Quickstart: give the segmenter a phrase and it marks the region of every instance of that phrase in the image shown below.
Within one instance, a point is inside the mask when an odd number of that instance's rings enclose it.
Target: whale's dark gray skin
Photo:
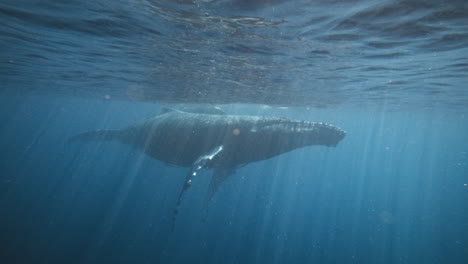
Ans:
[[[313,145],[320,145],[334,147],[344,138],[345,132],[339,128],[326,124],[272,117],[191,113],[174,110],[165,110],[160,114],[141,123],[119,130],[106,130],[86,132],[71,138],[70,141],[85,140],[115,140],[136,147],[155,159],[171,164],[184,167],[191,167],[180,195],[177,208],[179,206],[183,193],[190,186],[192,179],[201,168],[212,168],[214,172],[209,189],[209,198],[215,193],[221,183],[237,168],[246,164],[267,159],[300,148]]]

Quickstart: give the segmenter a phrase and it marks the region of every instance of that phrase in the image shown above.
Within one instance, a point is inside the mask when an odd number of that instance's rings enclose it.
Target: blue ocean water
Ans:
[[[276,0],[66,1],[6,1],[0,4],[0,263],[468,263],[468,89],[468,5],[463,1],[286,1]],[[185,195],[173,231],[170,222],[188,169],[169,166],[127,146],[111,142],[68,144],[68,138],[84,131],[122,128],[158,114],[164,106],[179,108],[181,103],[215,104],[229,114],[272,116],[330,123],[347,131],[346,138],[335,148],[316,146],[300,149],[240,168],[224,183],[206,208],[204,200],[212,172],[205,169]]]

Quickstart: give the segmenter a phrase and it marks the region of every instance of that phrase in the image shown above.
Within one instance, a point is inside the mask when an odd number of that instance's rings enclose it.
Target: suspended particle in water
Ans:
[[[379,215],[381,222],[385,224],[389,224],[393,223],[395,219],[394,218],[393,214],[387,211],[381,211]]]

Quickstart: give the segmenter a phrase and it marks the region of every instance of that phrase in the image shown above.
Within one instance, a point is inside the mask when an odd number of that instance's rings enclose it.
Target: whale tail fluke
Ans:
[[[82,141],[108,141],[119,140],[121,135],[121,131],[119,130],[99,130],[95,131],[90,131],[78,134],[69,138],[68,141],[70,143]]]

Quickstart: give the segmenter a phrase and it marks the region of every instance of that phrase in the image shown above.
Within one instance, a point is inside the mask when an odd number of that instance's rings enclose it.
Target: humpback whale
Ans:
[[[208,191],[208,199],[212,197],[224,180],[233,173],[235,169],[250,163],[267,159],[305,146],[319,145],[334,147],[345,137],[345,131],[328,124],[281,118],[238,115],[228,115],[221,112],[212,113],[188,112],[166,108],[158,115],[139,123],[120,130],[102,130],[85,132],[70,138],[70,142],[105,140],[116,141],[136,147],[154,159],[173,165],[190,168],[179,196],[174,214],[174,221],[181,203],[184,192],[189,188],[194,178],[201,169],[213,169],[213,174]]]

